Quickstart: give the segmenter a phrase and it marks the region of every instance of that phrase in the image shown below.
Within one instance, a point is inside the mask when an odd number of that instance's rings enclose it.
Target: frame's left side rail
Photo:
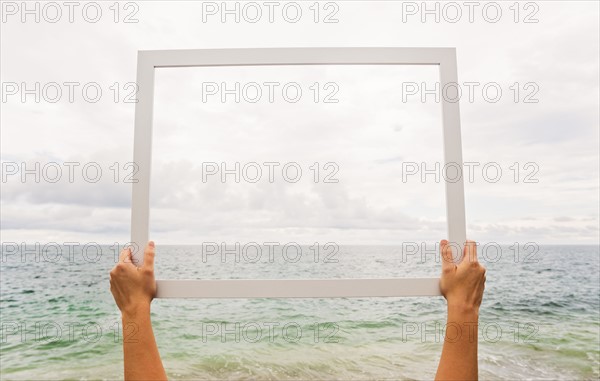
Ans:
[[[134,163],[138,169],[132,189],[131,233],[133,248],[133,261],[140,266],[143,261],[143,250],[149,238],[150,185],[152,153],[154,78],[155,70],[153,65],[139,51],[138,55],[137,76],[138,91],[135,109],[134,145]]]

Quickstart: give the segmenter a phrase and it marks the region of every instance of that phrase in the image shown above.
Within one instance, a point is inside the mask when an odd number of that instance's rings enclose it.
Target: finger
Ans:
[[[145,267],[152,270],[154,269],[155,249],[155,245],[153,241],[149,241],[145,248],[144,253],[143,267]]]
[[[477,246],[475,242],[470,240],[467,240],[463,251],[465,261],[472,263],[474,262],[478,262],[477,255]]]
[[[447,240],[442,240],[440,243],[440,249],[442,260],[442,269],[443,271],[447,271],[453,269],[455,266],[454,261],[453,263],[452,249]]]
[[[126,247],[125,249],[124,247],[120,254],[119,259],[120,262],[129,262],[130,264],[132,257],[131,259],[132,252],[131,254],[131,249],[130,247]]]

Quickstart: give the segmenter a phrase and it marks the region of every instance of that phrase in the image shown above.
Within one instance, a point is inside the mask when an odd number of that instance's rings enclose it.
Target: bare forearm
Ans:
[[[150,308],[149,306],[139,308],[134,312],[122,314],[123,328],[124,371],[126,380],[167,380],[166,374],[160,357],[151,324],[150,315]]]
[[[436,376],[436,380],[478,380],[478,364],[477,360],[478,340],[478,309],[453,307],[448,306],[448,318],[446,328],[446,333],[441,358]]]

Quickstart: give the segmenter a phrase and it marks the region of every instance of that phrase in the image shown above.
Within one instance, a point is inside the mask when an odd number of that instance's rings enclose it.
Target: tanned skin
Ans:
[[[154,274],[155,244],[150,240],[144,251],[143,265],[139,267],[132,262],[132,251],[128,248],[121,251],[119,263],[110,271],[110,279],[111,291],[117,305],[121,312],[123,327],[124,377],[126,381],[135,380],[151,381],[156,380],[168,380],[159,354],[150,319],[150,305],[156,293],[156,284]],[[135,332],[135,335],[128,335],[127,332]]]
[[[482,300],[485,282],[485,268],[478,262],[475,242],[467,241],[462,262],[457,265],[453,262],[452,251],[448,241],[442,240],[440,246],[442,261],[442,274],[440,282],[440,289],[447,301],[447,329],[441,357],[435,380],[478,380],[478,366],[477,357],[479,308]],[[121,251],[119,262],[110,272],[110,288],[116,303],[121,312],[123,327],[124,375],[125,380],[161,381],[167,379],[153,333],[150,316],[150,305],[156,294],[156,284],[154,275],[155,243],[150,241],[145,248],[143,265],[139,267],[133,263],[131,250],[127,247]],[[136,335],[127,335],[128,330]]]
[[[440,289],[447,301],[447,318],[446,333],[441,357],[435,380],[478,380],[478,363],[477,359],[478,343],[478,328],[479,308],[481,304],[485,285],[485,268],[478,262],[476,244],[472,241],[467,241],[464,248],[462,260],[457,266],[453,261],[451,248],[447,240],[442,240],[440,246],[442,258],[442,274],[440,282]]]

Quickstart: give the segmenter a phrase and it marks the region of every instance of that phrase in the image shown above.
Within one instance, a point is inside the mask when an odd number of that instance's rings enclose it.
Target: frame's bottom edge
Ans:
[[[157,280],[157,293],[156,298],[358,298],[381,297],[411,297],[442,296],[439,287],[439,278],[397,278],[395,279],[296,279],[246,280]]]

